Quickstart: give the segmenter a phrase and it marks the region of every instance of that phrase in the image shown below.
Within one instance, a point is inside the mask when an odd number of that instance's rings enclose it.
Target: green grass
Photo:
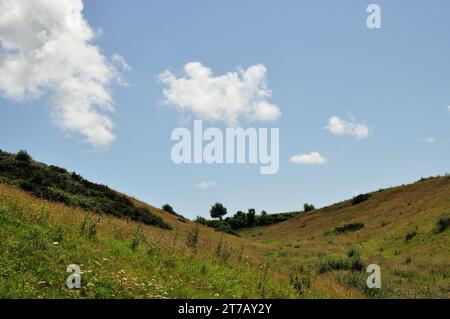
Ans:
[[[60,216],[43,202],[38,200],[28,201],[0,194],[0,298],[259,298],[263,296],[273,298],[284,298],[295,297],[295,291],[287,281],[283,282],[266,276],[261,283],[263,272],[258,265],[246,260],[238,262],[236,253],[228,256],[225,263],[213,252],[198,257],[193,250],[185,244],[185,238],[180,238],[180,242],[163,242],[150,238],[138,224],[134,224],[133,235],[127,238],[124,234],[120,234],[121,224],[114,228],[100,228],[91,237],[86,230],[82,231],[80,225],[86,220],[80,212],[72,211],[73,214],[80,214],[79,218],[63,223]],[[82,288],[78,290],[71,290],[66,287],[66,267],[71,264],[78,264],[82,269]],[[110,223],[115,224],[119,220],[109,219]]]

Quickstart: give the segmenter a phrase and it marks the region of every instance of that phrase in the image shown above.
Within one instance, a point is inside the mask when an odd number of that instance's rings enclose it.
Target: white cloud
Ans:
[[[447,108],[450,113],[450,106],[449,104]]]
[[[424,143],[430,144],[434,144],[436,141],[437,140],[433,137],[427,137],[429,138],[425,138],[421,140]]]
[[[114,124],[106,113],[114,110],[114,103],[109,86],[114,80],[123,83],[119,72],[114,65],[118,64],[123,70],[129,70],[129,67],[121,56],[115,54],[110,62],[92,42],[98,33],[91,28],[83,16],[83,0],[54,1],[50,0],[0,0],[0,43],[5,52],[0,55],[0,94],[4,97],[17,101],[36,99],[49,92],[52,96],[53,111],[52,116],[56,124],[68,132],[76,132],[82,134],[88,142],[97,147],[109,145],[115,137],[112,131]]]
[[[291,157],[290,162],[301,165],[303,165],[324,164],[328,162],[327,158],[324,157],[317,152],[312,152],[308,154],[301,154],[295,155]]]
[[[198,118],[211,121],[222,121],[231,126],[237,126],[241,117],[249,121],[272,121],[278,119],[281,114],[279,107],[266,101],[272,95],[266,84],[266,68],[261,64],[250,66],[247,70],[239,69],[235,72],[231,72],[218,76],[214,76],[211,69],[203,66],[199,61],[185,64],[184,71],[184,76],[178,78],[168,70],[160,74],[158,79],[168,87],[163,92],[166,103],[173,106],[182,111],[189,111],[195,114]]]
[[[217,184],[213,181],[204,181],[196,185],[194,186],[201,189],[208,189],[213,187]]]
[[[369,129],[366,124],[349,122],[342,119],[337,116],[334,116],[329,119],[328,127],[324,128],[328,130],[334,135],[342,136],[344,135],[348,135],[356,137],[356,139],[363,139],[369,136]]]

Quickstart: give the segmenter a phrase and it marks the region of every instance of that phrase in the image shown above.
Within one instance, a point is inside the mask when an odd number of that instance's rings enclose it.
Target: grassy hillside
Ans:
[[[245,243],[238,242],[202,226],[198,226],[190,222],[177,222],[176,216],[167,216],[176,227],[170,231],[125,220],[106,215],[92,215],[81,209],[44,201],[8,185],[0,184],[0,273],[0,298],[261,298],[284,298],[295,297],[295,292],[288,284],[276,280],[269,266],[258,263],[248,255]],[[70,291],[66,286],[66,267],[71,264],[80,265],[82,273],[82,289]],[[167,214],[148,207],[153,213],[165,216]]]
[[[428,179],[414,184],[380,191],[310,212],[300,214],[276,225],[241,229],[239,237],[222,233],[127,197],[107,188],[85,181],[57,168],[0,153],[0,298],[280,298],[450,298],[450,176]],[[368,264],[380,264],[382,273],[382,290],[368,290],[365,284],[368,274],[364,271]],[[70,291],[66,286],[66,267],[71,264],[78,264],[82,271],[82,289]],[[147,223],[138,215],[127,216],[130,210],[162,222]],[[46,191],[59,193],[67,198],[68,202],[45,196]],[[42,192],[35,192],[23,186],[29,182]]]
[[[308,213],[302,214],[293,219],[271,227],[247,230],[243,235],[258,242],[260,252],[266,256],[273,256],[272,261],[281,272],[288,273],[312,274],[315,282],[312,286],[314,290],[325,292],[329,295],[347,297],[364,297],[368,296],[394,298],[450,297],[450,177],[439,177],[424,180],[414,184],[380,191],[370,194],[360,203],[350,200]],[[365,287],[365,267],[359,267],[359,262],[363,265],[376,264],[381,265],[382,275],[382,290],[369,292]]]
[[[75,173],[70,173],[64,169],[59,167],[47,165],[33,161],[25,151],[21,151],[15,155],[0,151],[0,181],[14,185],[38,197],[95,212],[109,214],[118,217],[130,219],[151,225],[156,225],[165,229],[170,229],[170,225],[165,222],[160,218],[151,213],[147,208],[135,206],[129,198],[110,189],[106,186],[93,183],[87,180]]]

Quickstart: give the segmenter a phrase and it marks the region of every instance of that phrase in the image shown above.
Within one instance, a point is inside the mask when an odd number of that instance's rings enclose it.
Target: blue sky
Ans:
[[[167,202],[185,216],[208,215],[209,207],[216,201],[222,202],[232,213],[250,208],[272,212],[298,210],[306,201],[321,206],[349,198],[354,194],[414,181],[421,177],[449,172],[450,140],[450,26],[448,1],[322,1],[128,1],[86,0],[84,4],[83,17],[98,36],[91,42],[108,58],[117,52],[133,70],[122,70],[123,78],[129,85],[110,84],[115,110],[108,115],[115,124],[113,131],[115,138],[108,147],[100,149],[85,141],[82,134],[61,129],[52,117],[54,90],[46,87],[40,96],[20,100],[2,91],[0,73],[0,149],[12,152],[26,148],[35,159],[79,172],[88,179],[104,184],[157,206]],[[259,175],[259,165],[174,165],[169,155],[174,142],[170,140],[171,131],[178,126],[191,126],[194,119],[163,103],[165,86],[157,76],[167,69],[177,76],[182,76],[184,66],[190,62],[199,62],[219,75],[260,64],[265,66],[267,84],[273,95],[267,100],[280,108],[281,116],[275,121],[264,123],[242,122],[243,126],[279,127],[280,131],[280,171],[274,175]],[[325,128],[333,115],[345,121],[368,126],[369,135],[359,139],[351,135],[336,135]],[[290,162],[292,155],[318,152],[329,160],[322,165],[300,165]],[[368,29],[366,8],[372,2],[381,6],[382,29]],[[193,186],[204,181],[215,181],[214,187],[203,189]],[[227,124],[218,122],[210,125],[225,128]],[[78,52],[73,52],[73,59],[79,58]]]

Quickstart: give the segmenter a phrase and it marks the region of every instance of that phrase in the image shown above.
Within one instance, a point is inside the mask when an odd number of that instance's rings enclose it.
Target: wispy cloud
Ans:
[[[429,137],[427,138],[421,139],[421,142],[429,144],[433,144],[436,143],[436,139],[433,137]]]
[[[250,121],[272,121],[278,119],[281,114],[279,107],[266,101],[272,95],[266,84],[266,67],[260,64],[251,66],[246,70],[241,69],[218,76],[213,75],[212,70],[198,62],[194,62],[184,65],[184,76],[178,77],[168,70],[160,74],[158,79],[168,87],[163,92],[166,104],[174,106],[179,110],[191,112],[200,119],[212,121],[222,121],[231,126],[238,126],[240,117]]]
[[[44,0],[0,0],[0,43],[4,51],[0,56],[0,95],[19,102],[29,99],[36,99],[48,92],[52,93],[53,117],[55,123],[64,130],[82,134],[89,143],[97,147],[108,146],[115,138],[113,131],[114,124],[107,113],[114,111],[114,102],[109,86],[114,80],[124,84],[117,66],[125,70],[131,69],[120,55],[113,55],[111,61],[102,54],[99,48],[91,43],[98,33],[90,27],[83,15],[83,0],[48,1]]]
[[[367,125],[363,123],[356,123],[344,120],[337,116],[332,116],[329,120],[328,125],[324,128],[329,131],[334,135],[339,136],[349,135],[353,136],[357,139],[363,139],[369,137],[369,129]]]
[[[328,162],[327,158],[324,157],[317,152],[312,152],[308,154],[298,154],[291,157],[290,162],[301,165],[311,165],[324,164]]]
[[[197,188],[204,189],[208,189],[213,187],[217,184],[213,181],[203,181],[198,184],[194,185]]]

